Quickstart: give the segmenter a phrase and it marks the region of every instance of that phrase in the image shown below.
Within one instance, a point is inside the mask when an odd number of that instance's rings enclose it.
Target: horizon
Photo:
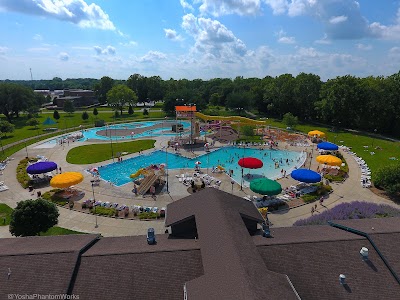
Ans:
[[[400,1],[383,2],[362,0],[327,0],[323,1],[305,0],[292,1],[284,0],[151,0],[143,1],[71,0],[48,1],[40,0],[0,0],[0,23],[4,29],[0,34],[0,60],[2,67],[0,71],[0,80],[31,80],[31,70],[33,80],[50,80],[56,76],[64,80],[85,78],[96,79],[107,76],[117,80],[127,80],[130,75],[137,73],[147,77],[160,76],[163,80],[174,79],[192,79],[234,78],[239,75],[248,78],[261,78],[289,73],[296,77],[301,72],[319,75],[322,81],[349,74],[356,77],[387,76],[400,72]]]

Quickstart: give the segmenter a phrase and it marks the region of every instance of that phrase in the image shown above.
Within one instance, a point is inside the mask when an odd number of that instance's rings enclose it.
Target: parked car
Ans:
[[[158,211],[158,207],[153,207],[152,210],[153,213],[157,213]]]
[[[149,245],[152,245],[156,244],[156,239],[155,235],[154,228],[148,228],[147,237],[147,241]]]

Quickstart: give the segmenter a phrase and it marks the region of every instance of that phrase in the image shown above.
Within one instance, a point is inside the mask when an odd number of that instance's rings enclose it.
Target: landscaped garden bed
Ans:
[[[318,200],[323,196],[325,196],[332,192],[332,187],[328,185],[324,185],[324,184],[320,182],[321,183],[313,184],[313,186],[317,186],[317,190],[314,192],[307,194],[301,196],[301,198],[304,202],[305,203],[311,203]]]
[[[371,203],[359,201],[355,201],[350,203],[343,203],[321,213],[312,216],[306,219],[302,219],[295,222],[293,226],[314,225],[326,225],[328,221],[340,220],[355,219],[367,219],[374,218],[391,217],[400,216],[400,210],[388,205]]]

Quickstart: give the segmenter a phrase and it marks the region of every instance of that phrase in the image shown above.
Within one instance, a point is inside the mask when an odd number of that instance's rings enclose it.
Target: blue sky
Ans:
[[[30,79],[30,67],[34,79],[69,78],[100,78],[105,75],[117,79],[126,79],[132,74],[137,73],[147,76],[159,75],[164,79],[234,77],[238,76],[255,77],[275,76],[285,73],[296,75],[301,72],[318,74],[324,80],[347,74],[363,77],[394,74],[400,71],[400,1],[348,0],[115,0],[13,0],[0,0],[0,79]]]

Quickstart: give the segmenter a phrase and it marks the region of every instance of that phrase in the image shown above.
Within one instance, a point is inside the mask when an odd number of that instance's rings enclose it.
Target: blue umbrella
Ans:
[[[338,150],[339,147],[335,144],[328,142],[322,142],[317,145],[318,150],[319,149],[326,150]]]
[[[56,122],[49,117],[41,124],[46,125],[52,125],[57,124]]]
[[[292,178],[301,182],[310,183],[315,183],[321,181],[321,175],[318,173],[314,171],[307,169],[299,169],[292,171],[291,176]]]
[[[54,170],[57,169],[57,164],[53,162],[48,161],[46,162],[38,162],[27,167],[27,173],[32,174],[40,174],[49,172]]]

